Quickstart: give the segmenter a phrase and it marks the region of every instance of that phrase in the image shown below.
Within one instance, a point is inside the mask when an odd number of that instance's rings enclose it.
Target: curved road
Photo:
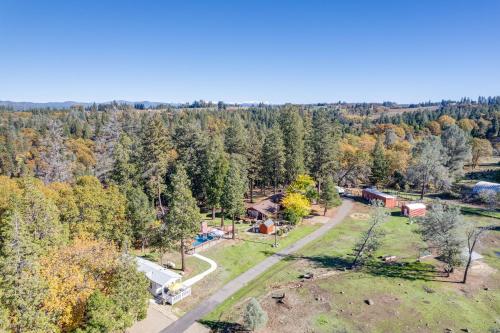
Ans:
[[[161,331],[160,333],[176,333],[183,332],[188,329],[191,325],[215,309],[219,305],[251,281],[288,255],[300,249],[310,242],[315,240],[323,235],[332,228],[343,220],[348,214],[353,206],[353,202],[349,199],[345,199],[332,218],[320,228],[284,249],[267,258],[252,268],[243,273],[228,283],[193,309]]]

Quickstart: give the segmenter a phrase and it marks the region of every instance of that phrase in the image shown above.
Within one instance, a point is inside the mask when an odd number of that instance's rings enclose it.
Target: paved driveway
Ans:
[[[179,318],[171,312],[171,307],[157,304],[152,302],[150,302],[148,309],[147,316],[144,320],[137,322],[130,328],[125,331],[128,333],[157,333],[177,320]],[[211,330],[198,323],[193,323],[185,332],[192,333],[207,333]]]
[[[187,331],[194,323],[215,309],[220,304],[251,281],[288,255],[300,249],[310,242],[320,237],[337,224],[341,222],[350,212],[353,206],[353,202],[349,199],[345,199],[332,218],[321,227],[283,250],[267,258],[228,283],[203,302],[180,318],[161,331],[161,333],[178,333]]]

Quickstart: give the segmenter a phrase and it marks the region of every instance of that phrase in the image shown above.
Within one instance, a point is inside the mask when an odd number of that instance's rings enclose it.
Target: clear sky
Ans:
[[[301,103],[347,101],[351,102],[392,100],[402,103],[500,94],[500,1],[421,0],[377,1],[291,1],[254,0],[200,1],[128,1],[124,0],[46,1],[0,0],[0,100],[45,102],[70,100],[100,102],[115,99],[185,102],[197,99],[232,102],[263,101],[275,103],[290,102]]]

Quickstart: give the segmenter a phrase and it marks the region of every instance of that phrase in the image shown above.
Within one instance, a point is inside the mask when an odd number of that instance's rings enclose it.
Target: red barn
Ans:
[[[406,203],[401,206],[401,212],[403,216],[412,217],[420,217],[425,216],[426,212],[426,205],[422,203]]]
[[[396,197],[385,193],[381,192],[374,188],[366,188],[368,189],[363,189],[362,193],[362,197],[366,200],[370,201],[374,200],[378,200],[382,202],[383,202],[384,206],[388,208],[392,208],[396,207],[397,203],[397,201]]]
[[[270,234],[274,232],[275,230],[275,226],[274,222],[270,219],[267,220],[259,225],[259,232],[263,234]]]

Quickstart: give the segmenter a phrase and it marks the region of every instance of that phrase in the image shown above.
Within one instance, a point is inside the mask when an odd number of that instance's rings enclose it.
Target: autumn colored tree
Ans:
[[[284,206],[284,215],[287,220],[294,224],[298,223],[306,216],[310,213],[311,209],[311,204],[309,200],[303,195],[299,193],[292,193],[294,192],[286,194],[282,201],[282,205]]]
[[[473,138],[472,143],[472,168],[474,169],[478,166],[479,162],[481,159],[491,157],[493,151],[491,143],[486,139],[477,138]]]

